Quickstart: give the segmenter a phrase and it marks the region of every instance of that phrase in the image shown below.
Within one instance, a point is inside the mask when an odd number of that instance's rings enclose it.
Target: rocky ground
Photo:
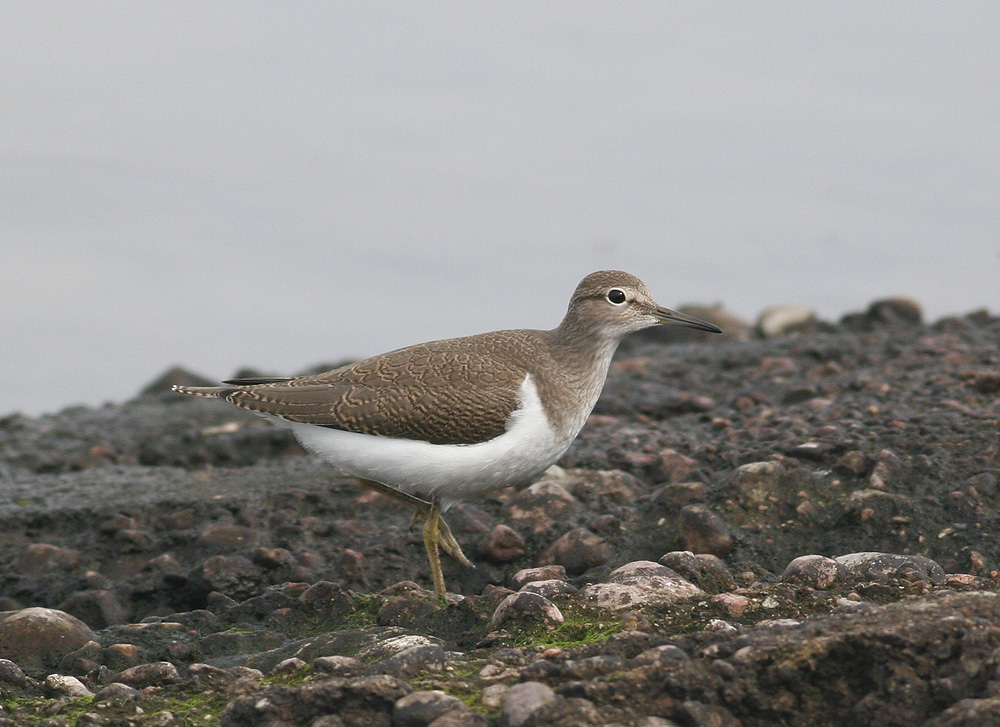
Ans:
[[[818,323],[789,310],[761,322],[766,338],[733,319],[722,322],[730,336],[698,341],[640,337],[623,344],[597,410],[568,455],[537,484],[451,509],[447,520],[477,567],[472,571],[445,560],[446,581],[455,595],[442,607],[432,596],[420,534],[409,529],[410,513],[340,477],[302,451],[287,433],[224,404],[171,395],[168,384],[196,378],[180,369],[168,372],[132,402],[98,409],[76,408],[40,418],[9,415],[0,422],[0,723],[8,725],[393,725],[398,726],[531,725],[1000,725],[1000,545],[993,536],[1000,519],[1000,319],[981,312],[924,325],[912,302],[883,301],[836,324]]]

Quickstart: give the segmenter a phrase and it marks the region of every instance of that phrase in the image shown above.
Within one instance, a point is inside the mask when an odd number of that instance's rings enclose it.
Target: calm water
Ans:
[[[210,2],[190,3],[5,4],[0,10],[0,246],[0,411],[46,412],[69,404],[124,400],[168,366],[176,363],[222,378],[244,364],[289,373],[320,361],[369,354],[423,340],[501,327],[551,327],[558,323],[576,281],[591,270],[620,266],[644,278],[662,303],[719,302],[750,319],[769,304],[805,303],[831,319],[885,295],[909,295],[922,302],[929,317],[1000,305],[1000,5],[840,3],[835,5],[610,3],[335,3],[318,7]]]

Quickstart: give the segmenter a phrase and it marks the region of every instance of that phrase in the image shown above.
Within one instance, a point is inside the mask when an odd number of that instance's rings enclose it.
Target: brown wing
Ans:
[[[178,388],[183,393],[215,396],[254,412],[274,415],[292,421],[375,435],[421,440],[439,444],[468,444],[486,441],[502,434],[509,416],[517,407],[516,393],[526,374],[531,347],[523,340],[507,340],[509,335],[483,334],[472,348],[459,342],[471,339],[451,339],[406,348],[317,375],[230,387]]]

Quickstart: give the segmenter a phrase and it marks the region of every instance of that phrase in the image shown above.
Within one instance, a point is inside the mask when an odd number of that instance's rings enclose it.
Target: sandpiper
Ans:
[[[554,330],[507,330],[413,345],[316,375],[234,379],[215,387],[174,386],[181,393],[221,399],[290,427],[302,445],[363,485],[416,508],[414,522],[424,520],[423,537],[435,592],[442,601],[447,595],[438,552],[440,547],[465,566],[472,566],[441,516],[452,503],[507,486],[528,484],[564,454],[587,420],[601,392],[613,354],[624,335],[658,324],[677,324],[718,334],[718,326],[657,305],[643,281],[623,271],[601,271],[588,275],[576,286],[563,321]]]

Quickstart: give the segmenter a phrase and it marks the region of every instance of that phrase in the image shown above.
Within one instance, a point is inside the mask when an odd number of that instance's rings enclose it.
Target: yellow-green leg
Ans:
[[[441,513],[439,505],[433,502],[423,529],[423,538],[430,566],[431,575],[434,589],[439,599],[444,602],[446,598],[446,591],[440,559],[439,548],[441,531],[440,527],[441,521]]]
[[[415,510],[411,526],[424,519],[423,536],[435,592],[441,601],[445,601],[446,591],[440,559],[439,548],[443,548],[446,552],[466,567],[473,567],[442,517],[440,505],[436,502],[428,502],[384,484],[361,478],[355,478],[362,486],[385,495],[400,502],[413,506]]]

